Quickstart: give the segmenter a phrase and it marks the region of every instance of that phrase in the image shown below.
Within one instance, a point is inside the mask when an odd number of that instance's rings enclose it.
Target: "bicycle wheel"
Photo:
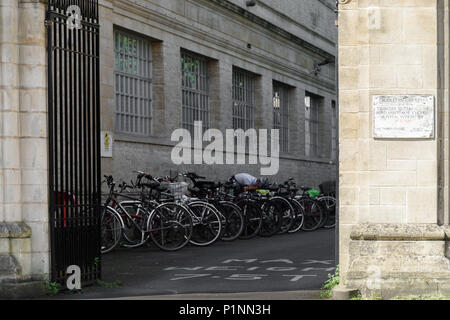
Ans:
[[[262,225],[259,234],[260,236],[267,237],[273,236],[274,234],[278,233],[281,228],[283,220],[283,211],[279,201],[271,199],[271,200],[263,202],[261,207],[262,211]]]
[[[112,209],[108,207],[101,207],[101,253],[105,254],[113,250],[118,245],[122,238],[123,223],[119,214]]]
[[[162,204],[153,209],[147,221],[147,227],[146,232],[148,232],[151,239],[160,249],[167,251],[175,251],[184,247],[189,241],[192,235],[192,220],[190,212],[185,208],[175,203],[171,203],[167,202],[167,203]]]
[[[244,218],[239,207],[233,203],[228,201],[222,201],[215,205],[216,207],[222,215],[222,232],[219,238],[223,241],[232,241],[238,238],[242,232],[244,227]]]
[[[277,234],[282,234],[287,233],[290,229],[293,223],[295,215],[294,214],[294,209],[290,202],[285,198],[281,197],[275,197],[270,200],[273,201],[277,201],[279,204],[281,208],[282,212],[282,221],[280,229]]]
[[[323,216],[323,211],[319,202],[307,197],[303,197],[298,200],[304,212],[304,222],[301,228],[304,231],[313,231],[319,228],[322,222]]]
[[[241,211],[244,217],[244,227],[242,232],[239,238],[246,240],[250,239],[256,236],[259,232],[261,228],[262,224],[262,215],[261,208],[254,202],[246,200],[240,200],[237,204],[241,209]]]
[[[324,196],[319,198],[319,200],[321,203],[323,208],[327,213],[326,219],[325,220],[323,224],[323,228],[330,229],[335,227],[336,223],[336,200],[334,197],[330,196]]]
[[[304,221],[304,211],[300,203],[295,199],[290,199],[290,201],[294,209],[294,217],[293,222],[288,232],[289,233],[293,233],[297,232],[302,228]]]
[[[220,214],[214,206],[206,202],[197,201],[188,204],[188,206],[191,211],[192,215],[193,227],[193,231],[190,243],[197,246],[206,246],[211,244],[215,242],[220,236],[222,227],[221,222]]]
[[[320,206],[322,210],[322,219],[320,224],[318,228],[323,228],[325,224],[329,217],[329,212],[326,208],[325,205],[326,204],[319,199],[321,198],[317,198],[316,200]]]
[[[147,222],[149,215],[148,211],[143,208],[141,204],[135,203],[137,204],[127,203],[121,203],[121,207],[128,213],[126,214],[120,211],[123,222],[124,222],[123,235],[124,242],[122,244],[123,247],[133,248],[138,247],[146,243],[149,238],[149,234],[145,232],[146,228]]]

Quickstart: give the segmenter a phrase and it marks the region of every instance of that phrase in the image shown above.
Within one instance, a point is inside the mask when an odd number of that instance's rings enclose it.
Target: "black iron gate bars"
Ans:
[[[49,213],[51,252],[51,279],[65,287],[67,276],[67,268],[72,265],[80,266],[82,284],[94,283],[101,276],[100,253],[100,206],[101,184],[100,141],[100,85],[98,0],[49,0],[46,19],[48,48],[48,119],[49,159]]]

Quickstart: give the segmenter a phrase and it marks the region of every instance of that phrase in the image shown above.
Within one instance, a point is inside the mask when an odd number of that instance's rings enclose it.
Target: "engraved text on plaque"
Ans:
[[[373,138],[434,138],[435,133],[434,100],[434,96],[414,95],[377,95],[373,97]]]

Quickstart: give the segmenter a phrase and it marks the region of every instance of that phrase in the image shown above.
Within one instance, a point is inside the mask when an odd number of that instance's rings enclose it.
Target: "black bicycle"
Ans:
[[[106,182],[109,187],[109,193],[102,207],[102,253],[107,253],[114,249],[119,243],[126,247],[136,247],[142,245],[151,239],[153,243],[163,250],[168,251],[175,251],[184,247],[189,241],[192,235],[193,225],[192,219],[189,211],[184,207],[172,202],[160,203],[154,200],[145,189],[155,190],[160,186],[153,181],[151,176],[139,171],[136,184],[129,186],[124,183],[121,186],[122,192],[115,191],[115,184],[112,176],[106,176]],[[140,197],[130,196],[123,192],[126,188],[141,188]],[[143,177],[150,181],[142,182]],[[118,198],[125,198],[126,200],[119,201]],[[117,226],[113,229],[108,226]],[[121,226],[121,230],[117,227]]]

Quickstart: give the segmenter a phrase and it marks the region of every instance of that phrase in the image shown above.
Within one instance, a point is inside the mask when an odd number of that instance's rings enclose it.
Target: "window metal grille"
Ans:
[[[254,119],[253,115],[254,111],[254,77],[251,73],[235,68],[233,70],[232,82],[233,112],[233,128],[246,130],[254,127]]]
[[[289,89],[288,87],[278,83],[274,83],[273,88],[273,125],[274,129],[279,129],[280,149],[281,152],[289,152],[289,129],[288,125],[289,117]]]
[[[306,93],[305,98],[305,137],[306,155],[310,157],[319,157],[320,138],[321,120],[319,116],[319,110],[321,105],[322,99],[321,97]]]
[[[182,87],[182,126],[193,134],[194,130],[194,121],[202,121],[203,130],[209,129],[209,88],[208,83],[209,79],[208,60],[201,56],[183,51],[181,53]]]
[[[147,136],[151,134],[152,130],[152,54],[150,41],[132,34],[123,31],[115,30],[114,34],[115,70],[116,123],[116,131],[122,133],[134,134]]]

